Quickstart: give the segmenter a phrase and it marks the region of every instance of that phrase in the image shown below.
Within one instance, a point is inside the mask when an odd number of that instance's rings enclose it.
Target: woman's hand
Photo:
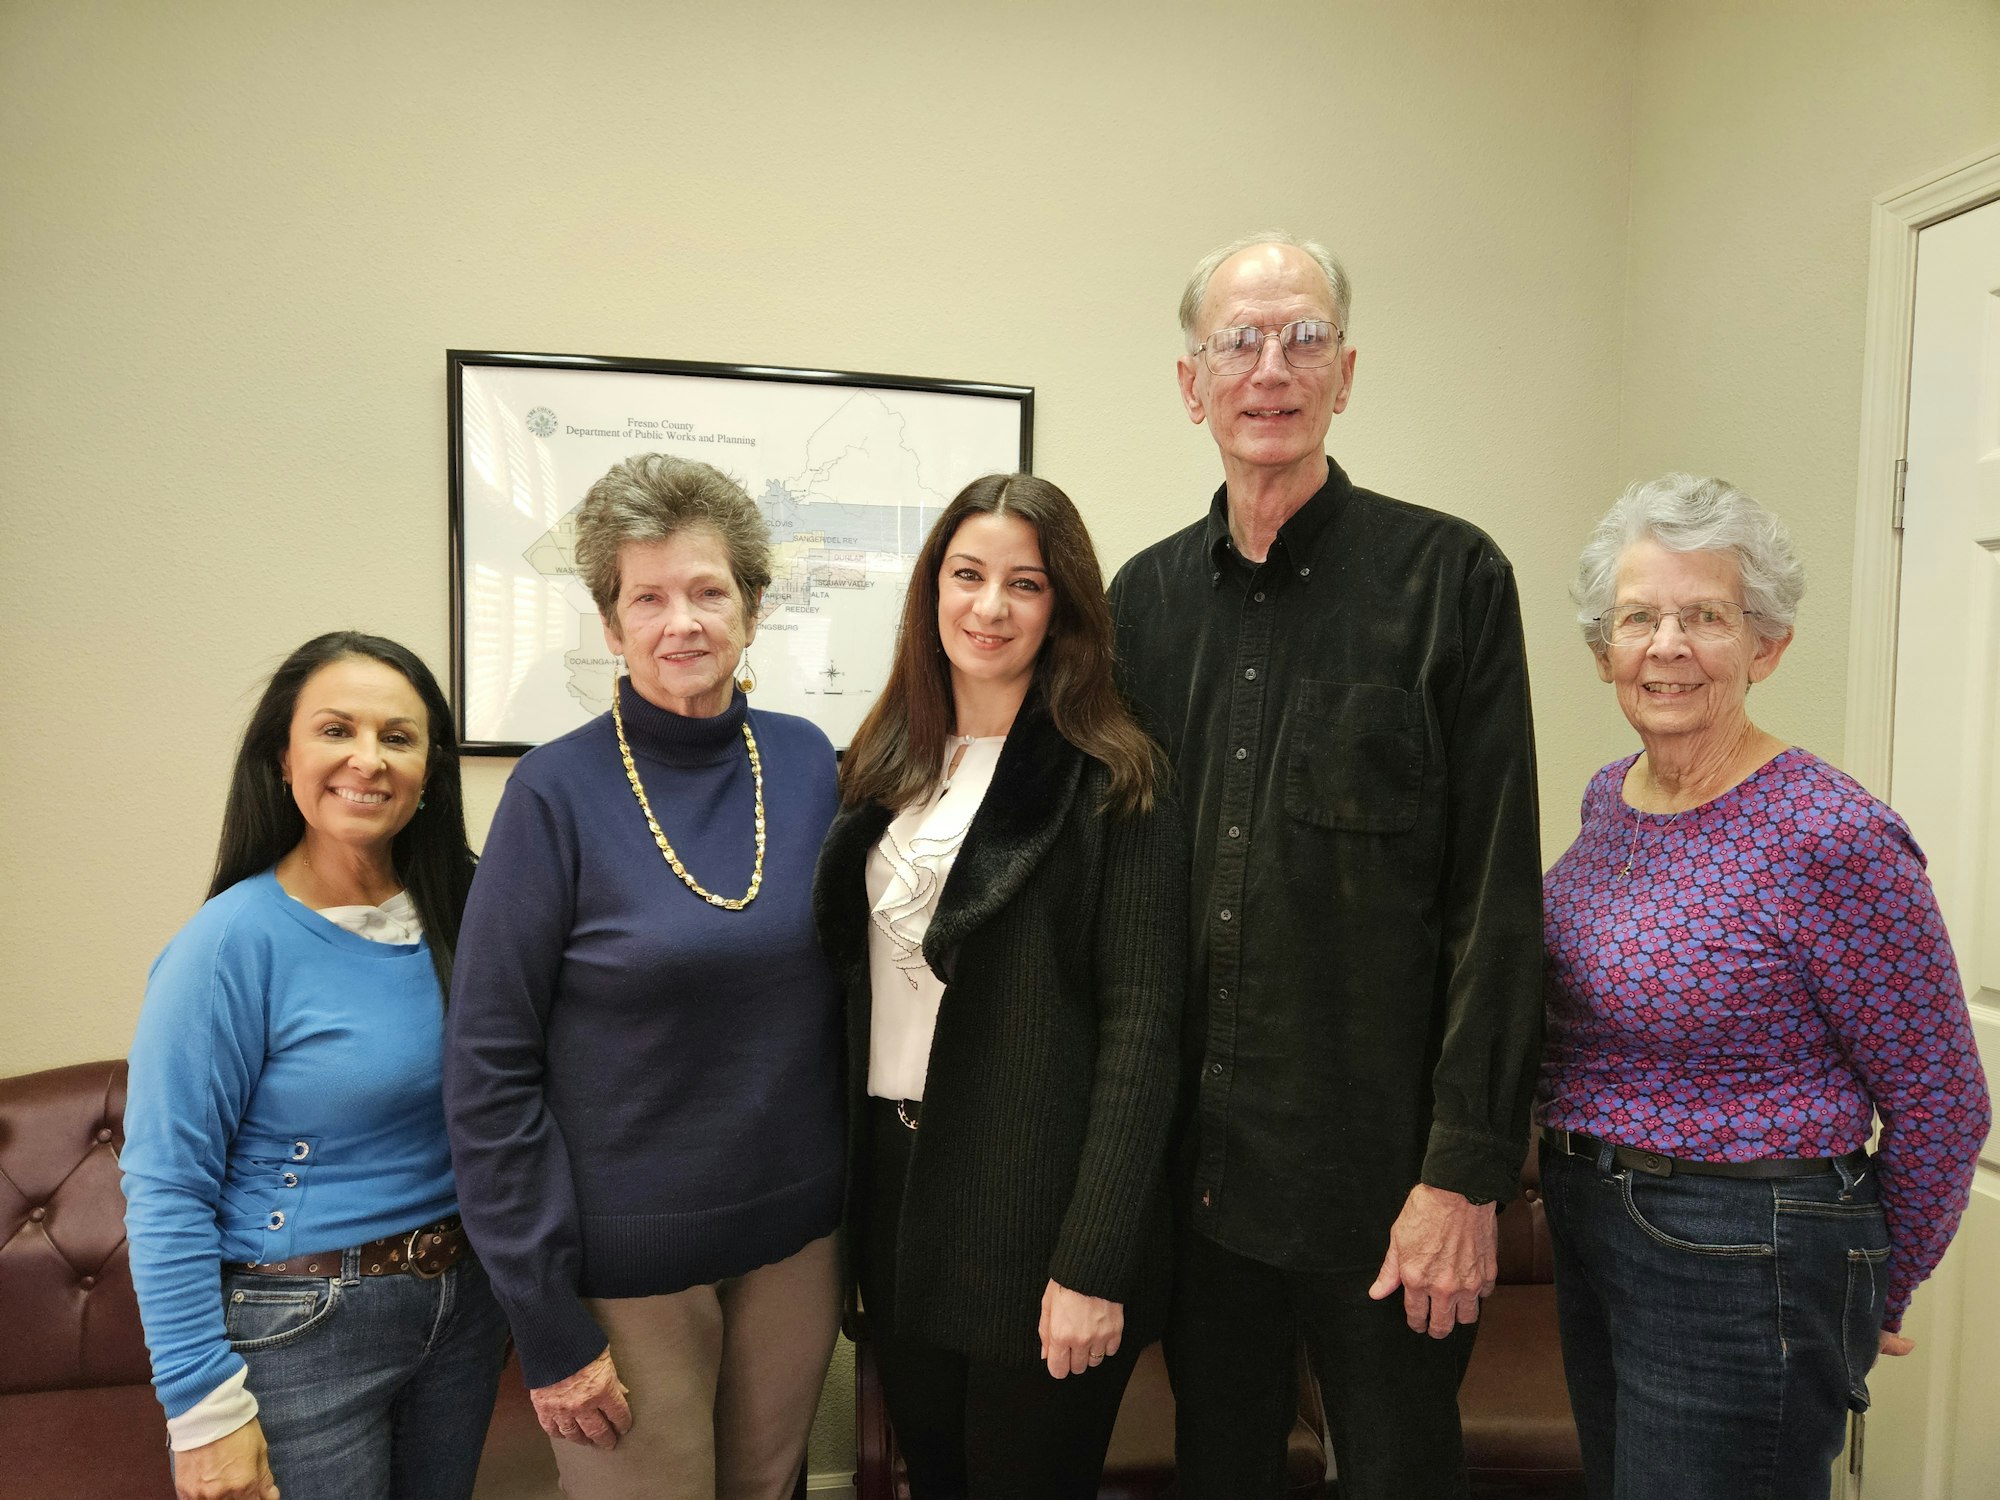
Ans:
[[[529,1389],[540,1427],[552,1437],[609,1450],[616,1446],[619,1437],[630,1430],[632,1418],[626,1398],[627,1388],[620,1382],[608,1346],[602,1354],[574,1374],[550,1385]]]
[[[1897,1356],[1905,1356],[1912,1352],[1915,1346],[1915,1340],[1885,1329],[1878,1332],[1878,1347],[1880,1355]]]
[[[267,1444],[256,1417],[220,1439],[174,1454],[173,1471],[178,1500],[279,1500],[279,1489],[269,1466]]]
[[[1123,1304],[1074,1292],[1050,1280],[1044,1294],[1039,1325],[1042,1354],[1053,1377],[1059,1379],[1074,1373],[1082,1373],[1118,1351],[1123,1335]]]

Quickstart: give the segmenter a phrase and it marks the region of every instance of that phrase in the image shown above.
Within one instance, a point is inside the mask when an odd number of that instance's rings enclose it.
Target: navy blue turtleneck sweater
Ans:
[[[461,928],[447,1026],[445,1097],[462,1216],[510,1320],[529,1386],[562,1380],[600,1354],[607,1342],[581,1298],[657,1295],[723,1279],[780,1260],[836,1227],[843,1165],[839,993],[814,939],[810,902],[815,859],[836,807],[835,760],[825,734],[801,718],[750,711],[741,695],[716,719],[684,719],[644,701],[626,680],[620,690],[627,737],[654,813],[689,872],[708,890],[735,899],[748,889],[754,858],[753,778],[741,730],[747,715],[764,767],[767,845],[761,894],[742,912],[712,907],[680,882],[655,844],[625,774],[609,714],[524,755],[508,784],[489,834]]]

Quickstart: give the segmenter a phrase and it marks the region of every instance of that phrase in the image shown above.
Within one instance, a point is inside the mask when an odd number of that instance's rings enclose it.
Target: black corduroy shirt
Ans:
[[[1419,1180],[1484,1201],[1509,1199],[1517,1186],[1541,1035],[1540,858],[1532,725],[1517,593],[1510,564],[1487,536],[1464,521],[1357,489],[1331,460],[1326,485],[1282,527],[1262,564],[1244,559],[1231,542],[1223,490],[1204,519],[1132,558],[1112,584],[1122,686],[1177,771],[1192,844],[1190,978],[1183,1028],[1177,1210],[1223,1247],[1287,1269],[1373,1272],[1409,1189]]]

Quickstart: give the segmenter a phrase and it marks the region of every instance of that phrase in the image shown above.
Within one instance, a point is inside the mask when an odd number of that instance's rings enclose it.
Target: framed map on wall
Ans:
[[[810,717],[843,748],[885,680],[913,555],[940,511],[967,482],[984,474],[1030,469],[1033,389],[971,382],[691,362],[452,350],[447,353],[451,505],[452,685],[462,746],[469,753],[516,755],[609,709],[614,659],[574,558],[574,516],[587,489],[615,463],[636,453],[661,452],[709,463],[738,480],[770,525],[775,564],[751,655],[757,679],[754,706]]]

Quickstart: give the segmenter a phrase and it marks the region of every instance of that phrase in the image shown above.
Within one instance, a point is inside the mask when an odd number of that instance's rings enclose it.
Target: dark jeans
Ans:
[[[1564,1358],[1592,1500],[1825,1500],[1849,1410],[1863,1410],[1884,1306],[1889,1240],[1872,1167],[1773,1180],[1746,1180],[1681,1174],[1659,1177],[1541,1149],[1543,1193],[1555,1252],[1556,1285]]]
[[[1467,1493],[1456,1394],[1472,1349],[1475,1325],[1462,1326],[1440,1341],[1408,1329],[1400,1293],[1378,1303],[1365,1296],[1374,1273],[1293,1273],[1237,1255],[1184,1228],[1178,1244],[1174,1298],[1165,1347],[1177,1405],[1177,1462],[1182,1500],[1264,1500],[1284,1494],[1286,1440],[1299,1412],[1295,1354],[1302,1334],[1326,1410],[1343,1500],[1458,1500]]]
[[[471,1496],[505,1354],[507,1327],[482,1267],[468,1254],[435,1280],[410,1275],[360,1277],[356,1252],[348,1250],[340,1277],[303,1277],[223,1272],[223,1308],[231,1344],[247,1361],[246,1387],[256,1396],[272,1472],[286,1500],[378,1500],[387,1496],[442,1500]]]
[[[907,1470],[912,1500],[1095,1500],[1110,1437],[1139,1349],[1130,1339],[1099,1366],[1057,1381],[1042,1363],[1005,1363],[971,1358],[896,1332],[893,1275],[895,1235],[914,1135],[897,1121],[893,1105],[870,1099],[871,1145],[857,1231],[857,1272],[885,1402]]]

